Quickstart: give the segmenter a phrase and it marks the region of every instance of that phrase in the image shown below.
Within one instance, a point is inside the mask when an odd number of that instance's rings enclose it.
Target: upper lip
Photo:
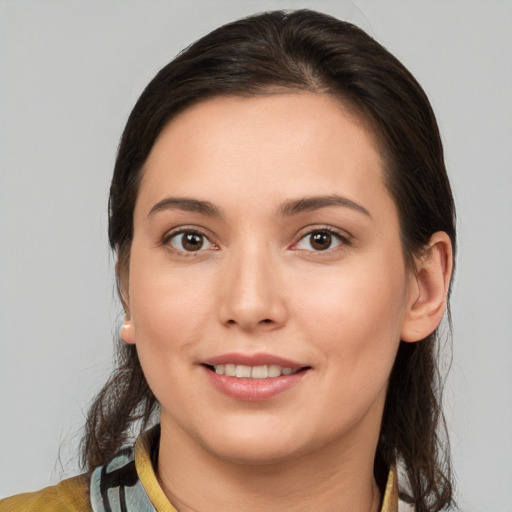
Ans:
[[[221,355],[212,357],[202,361],[202,364],[212,366],[230,364],[250,366],[278,365],[285,368],[298,369],[306,367],[309,365],[302,364],[283,357],[265,353],[248,354],[236,353],[227,353]]]

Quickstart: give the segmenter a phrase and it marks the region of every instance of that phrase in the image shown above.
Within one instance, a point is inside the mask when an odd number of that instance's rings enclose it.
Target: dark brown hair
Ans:
[[[198,102],[216,96],[254,96],[282,90],[294,90],[330,94],[359,116],[374,133],[385,162],[385,182],[398,208],[404,257],[408,265],[413,265],[413,256],[419,254],[435,231],[447,232],[455,248],[455,216],[453,200],[444,164],[442,144],[433,111],[422,88],[402,64],[367,34],[353,25],[313,11],[301,10],[292,12],[279,11],[260,14],[220,27],[193,44],[162,69],[145,89],[132,111],[121,139],[110,192],[109,210],[109,241],[117,256],[118,288],[127,274],[133,230],[133,213],[143,166],[160,132],[175,115]],[[375,463],[376,479],[382,487],[388,467],[399,460],[409,483],[411,501],[419,512],[434,512],[453,505],[450,460],[440,401],[441,384],[438,371],[438,331],[417,343],[401,343],[391,375]],[[118,365],[90,409],[82,448],[83,464],[89,469],[106,461],[128,439],[134,424],[143,429],[159,406],[142,373],[135,346],[122,344],[118,339]]]

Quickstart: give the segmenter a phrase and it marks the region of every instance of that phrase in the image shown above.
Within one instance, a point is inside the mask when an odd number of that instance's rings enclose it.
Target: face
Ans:
[[[200,451],[230,460],[264,464],[327,449],[352,449],[377,442],[389,374],[397,351],[409,303],[412,278],[403,261],[397,210],[383,182],[383,163],[370,133],[333,98],[310,93],[288,93],[249,98],[215,98],[181,112],[160,134],[145,165],[134,215],[134,234],[126,290],[130,321],[125,340],[136,344],[140,360],[150,386],[161,405],[162,430],[186,437]]]

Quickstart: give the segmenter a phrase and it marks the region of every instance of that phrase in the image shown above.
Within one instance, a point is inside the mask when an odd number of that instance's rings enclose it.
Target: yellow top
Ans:
[[[90,474],[84,474],[65,480],[54,486],[47,487],[37,492],[25,493],[13,496],[0,501],[0,512],[91,512],[89,497],[89,482]]]
[[[90,472],[62,481],[57,485],[48,487],[36,492],[20,494],[0,501],[0,512],[91,512],[89,493]],[[158,482],[151,460],[152,445],[154,441],[154,429],[141,434],[135,445],[135,467],[140,481],[157,512],[177,512],[165,495]],[[391,468],[389,474],[382,505],[381,512],[399,512],[398,487],[395,469]]]

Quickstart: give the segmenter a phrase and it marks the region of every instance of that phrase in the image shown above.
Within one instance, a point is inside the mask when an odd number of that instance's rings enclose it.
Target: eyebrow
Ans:
[[[291,216],[306,212],[328,207],[346,207],[362,213],[371,218],[370,212],[363,206],[347,198],[336,195],[331,195],[327,196],[318,196],[306,197],[295,200],[290,200],[283,203],[277,211],[282,216]],[[148,215],[149,217],[159,212],[167,210],[177,209],[190,212],[200,213],[209,216],[219,218],[223,217],[222,211],[218,207],[214,206],[211,202],[189,198],[167,197],[155,204],[151,209]]]
[[[290,216],[305,212],[312,211],[328,207],[344,207],[352,209],[372,218],[370,212],[363,206],[347,198],[337,195],[329,195],[327,196],[318,196],[306,197],[296,200],[286,201],[279,209],[279,213],[283,216]]]
[[[200,213],[208,216],[221,218],[222,214],[221,210],[208,201],[205,201],[188,198],[167,197],[155,204],[151,209],[148,215],[149,217],[159,212],[167,210],[177,209],[190,212]]]

